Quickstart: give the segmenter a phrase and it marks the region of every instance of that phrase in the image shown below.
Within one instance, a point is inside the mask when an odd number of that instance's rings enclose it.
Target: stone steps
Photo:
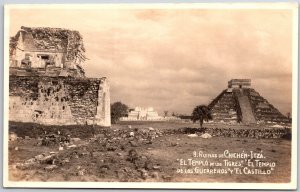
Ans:
[[[242,115],[242,120],[243,124],[255,124],[256,122],[254,115],[252,111],[252,109],[248,96],[242,95],[243,96],[238,96],[239,105],[241,109]]]

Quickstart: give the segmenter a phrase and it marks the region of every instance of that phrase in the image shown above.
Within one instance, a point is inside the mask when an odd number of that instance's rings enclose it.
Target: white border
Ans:
[[[286,3],[277,2],[273,3],[187,3],[178,3],[172,4],[168,3],[162,4],[84,4],[25,4],[5,5],[4,8],[4,104],[4,121],[3,158],[3,183],[4,187],[26,187],[31,188],[35,187],[44,188],[151,188],[155,189],[159,188],[174,189],[296,189],[297,185],[297,111],[298,77],[298,3]],[[193,182],[189,183],[183,182],[130,182],[126,183],[122,182],[13,182],[8,180],[8,137],[9,91],[9,38],[9,12],[11,8],[18,9],[30,8],[31,9],[116,9],[148,9],[152,8],[159,9],[238,9],[271,9],[273,10],[288,9],[293,11],[293,33],[292,37],[293,43],[293,63],[292,86],[292,120],[293,118],[292,129],[291,182],[289,183],[197,183]]]

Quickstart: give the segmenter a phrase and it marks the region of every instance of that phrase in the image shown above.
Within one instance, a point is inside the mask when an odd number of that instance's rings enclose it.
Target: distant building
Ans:
[[[151,107],[145,108],[139,107],[135,107],[135,109],[130,111],[128,114],[128,117],[124,117],[120,120],[127,121],[150,121],[163,120],[164,118],[158,115],[158,113]]]
[[[10,75],[25,76],[62,76],[85,77],[84,69],[82,67],[83,62],[86,60],[82,37],[78,31],[58,28],[38,27],[34,28],[21,26],[21,28],[15,36],[10,38],[9,54],[10,58]]]

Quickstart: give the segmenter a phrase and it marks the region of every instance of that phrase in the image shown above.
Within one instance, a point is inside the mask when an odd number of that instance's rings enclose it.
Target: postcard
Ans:
[[[31,5],[11,4],[5,5],[4,70],[4,165],[3,181],[5,187],[82,188],[140,188],[205,189],[295,189],[297,185],[297,143],[298,31],[298,3],[174,3],[170,4],[56,4]]]

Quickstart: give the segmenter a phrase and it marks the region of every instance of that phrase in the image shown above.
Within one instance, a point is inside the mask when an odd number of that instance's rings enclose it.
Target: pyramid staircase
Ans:
[[[250,101],[249,102],[249,97],[243,93],[243,89],[237,89],[236,92],[239,92],[236,95],[238,100],[241,111],[242,121],[243,124],[256,124],[256,120],[252,111],[252,107]]]

